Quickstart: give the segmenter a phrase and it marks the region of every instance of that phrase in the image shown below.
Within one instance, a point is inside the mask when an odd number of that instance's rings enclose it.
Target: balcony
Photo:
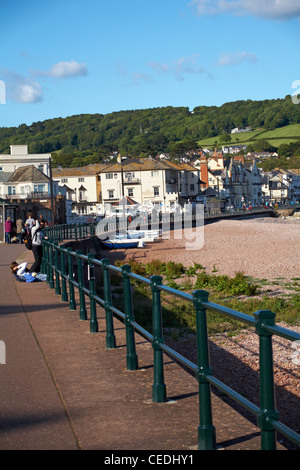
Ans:
[[[50,197],[50,194],[47,192],[28,192],[24,194],[18,193],[12,194],[8,194],[5,196],[6,198],[11,200],[12,199],[45,199]]]
[[[123,184],[141,184],[141,179],[132,177],[124,177],[123,180]]]

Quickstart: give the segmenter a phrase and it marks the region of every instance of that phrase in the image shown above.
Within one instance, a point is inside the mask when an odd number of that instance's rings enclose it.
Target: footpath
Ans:
[[[25,250],[23,245],[9,245],[0,244],[0,340],[4,342],[6,351],[5,363],[0,365],[0,450],[102,450],[109,456],[119,451],[149,451],[159,452],[174,451],[183,455],[197,451],[197,428],[199,424],[198,387],[196,380],[169,357],[165,356],[165,379],[168,401],[162,404],[152,403],[153,363],[152,345],[137,334],[138,371],[127,371],[126,366],[126,342],[124,324],[115,319],[116,349],[110,350],[105,349],[104,312],[97,306],[99,329],[97,333],[89,333],[89,321],[79,321],[79,311],[70,311],[68,306],[45,282],[21,283],[14,280],[9,267],[12,260],[33,262],[32,253]],[[225,450],[260,450],[260,430],[213,394],[213,415],[218,448]]]

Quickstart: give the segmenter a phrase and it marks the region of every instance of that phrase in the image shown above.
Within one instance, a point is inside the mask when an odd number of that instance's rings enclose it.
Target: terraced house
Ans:
[[[53,169],[52,176],[53,180],[65,189],[66,193],[67,207],[67,214],[69,218],[71,214],[78,216],[93,214],[97,214],[99,211],[99,206],[102,202],[100,172],[108,165],[104,164],[95,164],[83,167],[67,168],[58,167]]]
[[[102,202],[105,204],[112,204],[118,201],[123,197],[130,197],[139,204],[154,206],[159,209],[169,211],[176,207],[176,203],[182,203],[195,200],[200,191],[200,183],[199,170],[188,164],[174,163],[167,161],[161,161],[150,157],[146,159],[126,159],[121,162],[108,165],[102,169],[100,174],[102,194]]]

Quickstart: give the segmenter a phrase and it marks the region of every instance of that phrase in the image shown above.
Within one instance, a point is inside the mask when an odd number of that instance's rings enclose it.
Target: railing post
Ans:
[[[98,325],[96,307],[96,302],[94,296],[96,293],[95,278],[95,274],[94,255],[92,254],[88,254],[88,271],[89,287],[90,309],[90,332],[93,333],[97,333],[98,331]]]
[[[161,343],[163,343],[162,313],[161,308],[161,297],[159,288],[156,286],[162,284],[162,276],[152,276],[151,279],[152,301],[152,317],[153,339],[152,345],[154,353],[154,382],[152,388],[152,401],[158,403],[166,401],[166,387],[164,381],[163,352],[161,348]]]
[[[209,294],[203,290],[198,290],[193,292],[194,304],[196,311],[196,324],[197,346],[197,353],[198,367],[197,378],[199,385],[199,406],[200,424],[198,428],[198,450],[212,450],[216,449],[216,444],[215,427],[213,426],[212,419],[211,389],[210,384],[206,377],[207,374],[211,374],[211,369],[209,363],[209,354],[207,328],[206,309],[203,307],[202,302],[207,302]]]
[[[53,259],[53,240],[50,240],[49,249],[49,286],[52,290],[54,287],[54,278]]]
[[[44,267],[44,273],[47,275],[46,280],[46,281],[49,286],[49,273],[50,275],[49,266],[49,244],[48,240],[44,240],[43,242],[44,248],[44,254],[45,258]]]
[[[65,254],[62,248],[60,247],[59,246],[60,253],[61,273],[61,291],[62,298],[61,296],[62,301],[67,302],[68,302],[67,284],[66,279],[66,269],[65,258]]]
[[[73,278],[73,265],[72,252],[72,248],[68,246],[67,250],[68,264],[68,271],[69,291],[69,309],[72,310],[76,310],[76,306],[74,289]]]
[[[45,269],[45,265],[46,259],[45,261],[46,256],[45,251],[46,247],[45,249],[45,244],[46,243],[42,242],[42,252],[43,252],[42,256],[42,260],[40,270],[41,273],[46,273]]]
[[[84,280],[83,277],[83,269],[82,258],[79,256],[83,253],[79,250],[77,250],[76,253],[77,266],[78,272],[78,276],[79,292],[80,308],[79,319],[83,321],[88,319],[87,318],[87,314],[85,302],[85,295],[83,289]]]
[[[258,419],[258,424],[261,430],[261,450],[276,450],[276,432],[272,425],[271,421],[278,418],[278,413],[275,409],[274,377],[273,364],[272,341],[272,334],[264,326],[274,326],[275,322],[275,313],[267,310],[261,310],[254,313],[254,316],[257,321],[256,330],[259,336],[259,347],[260,353],[259,357],[260,365],[260,409],[261,413]]]
[[[130,265],[123,265],[121,269],[122,269],[123,282],[124,298],[124,303],[125,323],[126,333],[127,355],[126,357],[127,361],[127,370],[137,370],[138,366],[138,360],[136,352],[135,343],[134,328],[131,323],[134,319],[132,304],[131,284],[129,275],[128,275],[131,271]]]
[[[59,274],[59,246],[55,246],[54,244],[55,256],[55,294],[60,295],[61,293],[60,283]]]
[[[106,349],[112,349],[116,348],[116,340],[114,332],[113,315],[110,309],[112,303],[111,290],[110,279],[110,275],[108,266],[110,263],[109,259],[102,259],[101,261],[103,269],[104,298],[105,303],[104,305],[106,316]]]

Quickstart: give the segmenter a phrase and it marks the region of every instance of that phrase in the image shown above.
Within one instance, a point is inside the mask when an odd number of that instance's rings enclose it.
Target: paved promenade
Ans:
[[[12,260],[32,262],[32,253],[25,250],[23,245],[8,245],[0,244],[0,284],[1,288],[0,307],[0,339],[6,344],[6,363],[0,365],[1,400],[0,405],[0,450],[104,450],[111,456],[111,451],[124,450],[169,451],[173,450],[187,453],[197,450],[197,429],[199,422],[197,381],[169,358],[165,356],[165,381],[167,389],[168,402],[163,404],[152,403],[153,362],[151,345],[142,337],[136,336],[139,371],[126,371],[125,331],[122,322],[115,321],[117,348],[113,350],[105,350],[104,314],[101,308],[97,308],[99,333],[89,333],[89,321],[79,321],[79,311],[70,311],[68,305],[44,282],[28,284],[16,282],[10,272],[9,265]],[[213,409],[218,447],[227,450],[260,450],[260,434],[258,429],[213,395]]]

